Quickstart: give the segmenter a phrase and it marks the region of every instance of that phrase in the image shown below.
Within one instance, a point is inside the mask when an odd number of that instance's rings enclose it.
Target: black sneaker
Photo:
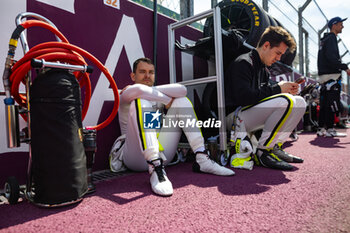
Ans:
[[[288,163],[280,159],[275,155],[273,154],[271,150],[270,151],[263,149],[257,149],[257,156],[256,156],[259,161],[260,165],[264,166],[265,167],[281,170],[292,170],[294,167]]]
[[[301,158],[288,153],[289,152],[284,151],[280,145],[276,144],[271,152],[275,155],[280,159],[286,162],[291,163],[303,163],[304,160]]]

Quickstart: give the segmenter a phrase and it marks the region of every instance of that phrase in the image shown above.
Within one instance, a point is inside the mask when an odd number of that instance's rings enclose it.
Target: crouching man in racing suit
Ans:
[[[280,59],[287,49],[294,50],[296,45],[294,40],[287,31],[280,27],[269,27],[265,31],[260,39],[257,48],[247,53],[240,56],[231,63],[225,74],[225,89],[226,113],[232,113],[227,116],[227,120],[232,122],[233,111],[241,107],[237,114],[239,124],[244,124],[240,129],[245,129],[248,134],[258,130],[262,129],[262,133],[258,141],[256,153],[256,158],[261,165],[271,168],[285,170],[290,170],[294,167],[287,162],[303,162],[303,160],[284,151],[281,147],[285,141],[301,119],[305,112],[306,106],[304,99],[300,96],[295,96],[298,91],[298,83],[283,81],[273,85],[269,81],[269,72],[267,68]]]
[[[131,78],[135,84],[127,86],[121,91],[120,96],[119,121],[122,134],[125,135],[125,142],[121,150],[122,156],[122,160],[126,167],[135,171],[149,171],[152,191],[157,194],[163,196],[169,196],[173,194],[173,187],[166,174],[164,166],[171,162],[175,155],[182,131],[183,130],[193,151],[196,155],[196,160],[193,166],[193,170],[197,172],[202,172],[225,176],[235,175],[233,171],[227,168],[223,167],[211,160],[205,150],[204,141],[200,128],[194,127],[181,129],[179,124],[171,129],[166,129],[162,127],[158,135],[155,129],[149,129],[144,126],[145,114],[152,113],[152,117],[151,122],[162,115],[159,111],[159,105],[163,105],[167,112],[165,117],[167,121],[186,120],[187,118],[196,119],[196,116],[192,104],[188,98],[186,98],[187,90],[183,85],[177,84],[172,84],[157,86],[153,86],[154,82],[154,66],[151,60],[147,58],[140,58],[134,62]]]

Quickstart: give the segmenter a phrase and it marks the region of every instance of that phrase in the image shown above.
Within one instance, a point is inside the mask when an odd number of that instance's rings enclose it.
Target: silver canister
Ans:
[[[14,105],[15,104],[11,104],[9,105],[5,105],[6,120],[7,140],[8,144],[8,148],[20,147],[20,142],[19,125],[18,110],[18,106]]]

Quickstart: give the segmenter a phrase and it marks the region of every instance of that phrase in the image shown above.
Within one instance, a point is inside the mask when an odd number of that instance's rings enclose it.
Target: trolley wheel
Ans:
[[[19,184],[17,180],[14,176],[10,176],[12,177],[8,177],[7,181],[5,184],[5,196],[10,204],[14,204],[18,203],[18,201],[20,194],[20,188]]]
[[[228,164],[229,157],[225,152],[221,151],[220,150],[219,156],[218,154],[216,160],[220,165],[225,166]]]

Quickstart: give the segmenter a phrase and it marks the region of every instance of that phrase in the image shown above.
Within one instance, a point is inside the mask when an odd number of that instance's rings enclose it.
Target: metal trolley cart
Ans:
[[[54,24],[41,15],[27,12],[18,15],[16,19],[17,26],[12,35],[9,44],[9,50],[6,59],[3,81],[5,90],[6,124],[8,144],[8,148],[19,147],[21,142],[29,143],[29,158],[26,184],[24,190],[24,197],[31,202],[42,207],[52,207],[68,205],[81,201],[84,195],[96,191],[92,179],[92,167],[96,150],[96,131],[105,127],[113,120],[117,113],[119,105],[119,98],[118,89],[114,80],[104,65],[92,55],[86,51],[72,44],[58,31]],[[94,126],[82,127],[82,122],[87,112],[91,96],[91,86],[88,74],[92,72],[93,67],[87,65],[84,58],[86,58],[102,71],[110,83],[115,99],[112,111],[107,119],[99,125]],[[55,34],[58,42],[47,42],[37,45],[30,49],[23,31],[34,26],[38,26],[46,29]],[[5,196],[11,205],[17,203],[20,195],[21,189],[15,177],[9,177],[5,185]],[[25,54],[19,61],[14,61],[15,51],[19,37]],[[20,133],[19,126],[19,113],[28,124]],[[25,83],[25,94],[19,94],[19,86],[21,82]],[[59,117],[51,117],[50,112],[61,111]],[[38,75],[32,80],[32,69],[37,69]],[[84,101],[82,105],[80,91],[84,89]],[[35,18],[22,22],[23,18]]]
[[[226,165],[228,161],[229,153],[227,146],[227,137],[225,115],[224,108],[225,104],[223,82],[224,71],[223,70],[222,41],[221,24],[220,7],[216,7],[212,9],[199,14],[174,23],[168,26],[169,50],[169,61],[170,79],[170,83],[176,83],[175,49],[175,30],[182,27],[205,18],[213,16],[214,35],[215,59],[216,75],[193,80],[183,81],[179,83],[189,86],[190,85],[195,85],[216,82],[217,84],[218,113],[218,118],[221,122],[221,126],[219,132],[219,140],[220,144],[219,148],[214,149],[219,152],[215,156],[211,155],[218,162],[222,165]],[[182,158],[183,154],[182,150],[179,150],[178,157]]]
[[[209,102],[216,101],[217,112],[215,117],[221,122],[221,126],[217,135],[211,135],[207,140],[207,147],[211,154],[212,158],[222,165],[227,165],[229,158],[234,152],[234,142],[228,139],[228,133],[227,129],[232,127],[226,125],[225,115],[224,70],[232,59],[252,49],[257,43],[260,36],[268,26],[283,26],[276,20],[265,12],[252,2],[234,2],[226,0],[216,5],[213,9],[206,11],[171,24],[168,26],[170,83],[177,82],[176,78],[175,49],[195,55],[208,60],[214,60],[216,75],[178,82],[184,85],[189,86],[203,84],[207,84],[203,94],[203,108],[211,108],[205,105]],[[203,37],[194,44],[181,45],[178,41],[175,41],[175,30],[206,18],[203,33]],[[296,54],[287,51],[281,59],[282,62],[278,62],[279,65],[285,67],[292,72],[292,80],[294,80],[294,74],[295,70],[290,66]],[[181,162],[188,147],[181,143],[178,150],[178,157]],[[252,12],[253,7],[257,12]],[[257,13],[260,17],[254,17]],[[257,19],[262,20],[257,23]]]

